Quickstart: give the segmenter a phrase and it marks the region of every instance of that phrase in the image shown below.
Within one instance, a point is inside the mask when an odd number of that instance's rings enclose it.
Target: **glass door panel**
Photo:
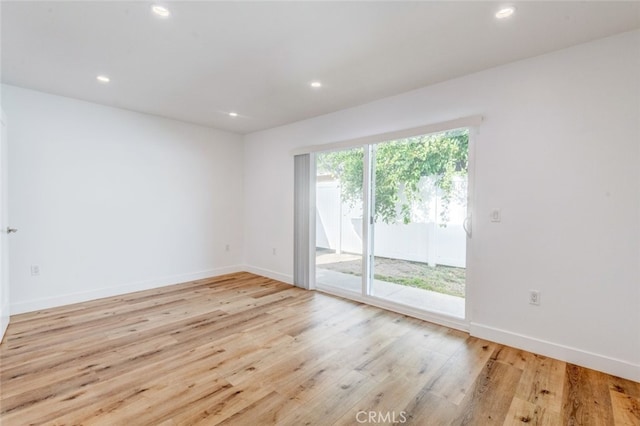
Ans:
[[[316,269],[316,285],[358,294],[362,294],[363,250],[363,179],[364,147],[316,154]]]
[[[467,183],[468,129],[461,129],[440,133],[381,143],[374,146],[372,162],[373,167],[372,190],[373,220],[369,237],[371,241],[373,278],[370,284],[370,295],[397,303],[428,311],[436,312],[461,318],[465,316],[465,301],[466,233],[463,228],[463,222],[467,215]]]

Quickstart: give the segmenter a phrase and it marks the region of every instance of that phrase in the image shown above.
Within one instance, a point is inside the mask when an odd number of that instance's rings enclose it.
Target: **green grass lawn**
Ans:
[[[461,297],[465,297],[465,286],[466,272],[464,268],[441,266],[432,267],[425,263],[378,257],[374,259],[374,275],[375,279],[450,295]],[[361,259],[342,261],[324,264],[322,268],[357,276],[361,276]]]

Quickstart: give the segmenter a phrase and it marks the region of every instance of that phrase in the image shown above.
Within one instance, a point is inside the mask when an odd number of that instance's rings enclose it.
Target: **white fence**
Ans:
[[[432,181],[425,179],[422,183],[422,202],[412,210],[412,222],[408,224],[388,224],[377,221],[374,228],[374,252],[376,256],[400,259],[448,266],[466,267],[466,234],[461,224],[466,216],[466,182],[461,179],[455,183],[458,190],[450,202],[447,222],[443,223],[439,213],[443,209],[442,201]],[[339,253],[345,252],[362,254],[362,205],[352,206],[341,201],[339,181],[318,181],[316,189],[316,247],[334,250]]]

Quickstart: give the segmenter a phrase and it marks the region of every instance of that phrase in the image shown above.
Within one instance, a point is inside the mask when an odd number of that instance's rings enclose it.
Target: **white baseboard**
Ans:
[[[470,326],[470,335],[513,347],[574,364],[603,372],[630,380],[640,382],[640,365],[626,361],[579,349],[496,328],[472,322]]]
[[[270,270],[252,266],[247,265],[243,265],[243,271],[249,272],[258,275],[262,276],[283,282],[289,284],[293,285],[293,276],[284,274]]]
[[[91,290],[84,292],[78,292],[52,297],[38,299],[15,303],[11,303],[11,314],[13,315],[40,310],[47,309],[92,300],[162,287],[221,275],[243,271],[245,269],[240,265],[236,265],[197,272],[170,276],[116,286]]]
[[[1,315],[0,316],[0,343],[1,343],[7,328],[9,324],[9,316],[3,314]],[[3,309],[9,309],[9,306],[7,306]],[[7,312],[5,311],[0,311],[1,312]]]

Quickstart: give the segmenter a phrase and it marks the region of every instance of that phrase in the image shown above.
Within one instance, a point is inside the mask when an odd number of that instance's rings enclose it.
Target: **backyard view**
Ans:
[[[454,306],[457,313],[464,310],[466,253],[466,234],[462,224],[466,217],[468,142],[468,129],[460,129],[440,133],[381,143],[373,146],[370,153],[371,171],[371,213],[373,217],[369,233],[373,278],[370,288],[371,295],[410,304],[421,304],[429,298]],[[363,253],[363,211],[365,168],[365,150],[360,148],[318,154],[317,158],[316,211],[316,266],[318,282],[357,293],[362,293]]]
[[[376,267],[374,277],[375,279],[392,283],[419,288],[459,297],[465,297],[465,269],[456,267],[438,265],[433,267],[421,262],[414,262],[398,259],[375,257],[375,263]],[[337,256],[334,251],[323,249],[317,249],[317,265],[321,265],[322,268],[359,277],[362,275],[362,265],[361,256],[345,253]]]

